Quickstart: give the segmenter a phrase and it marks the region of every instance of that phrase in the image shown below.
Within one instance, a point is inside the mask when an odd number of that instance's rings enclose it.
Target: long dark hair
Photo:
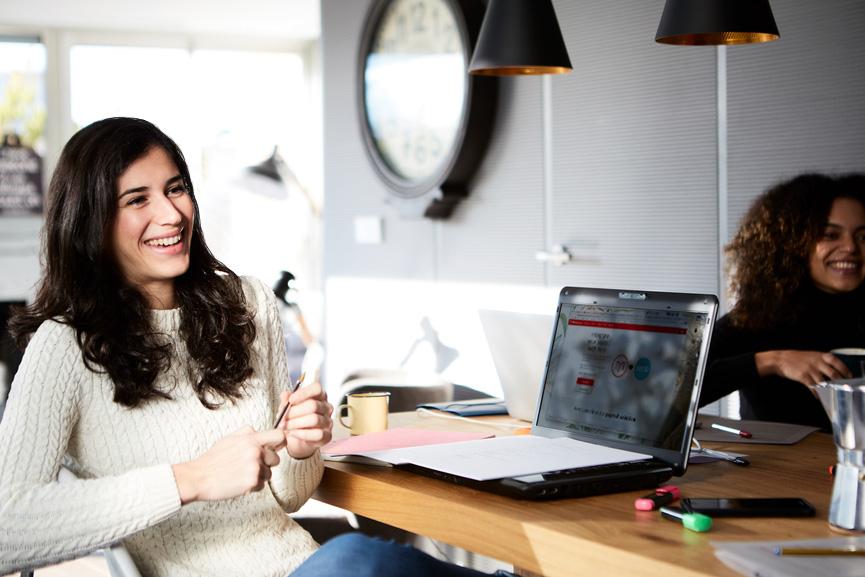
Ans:
[[[175,142],[150,122],[132,118],[111,118],[93,123],[75,134],[64,147],[47,192],[42,252],[43,272],[33,304],[15,311],[9,323],[10,331],[22,350],[39,325],[50,318],[75,328],[85,364],[91,371],[108,373],[115,386],[114,401],[132,408],[152,398],[170,398],[169,392],[155,387],[156,377],[170,366],[173,347],[154,333],[147,298],[135,287],[125,282],[112,255],[111,229],[117,214],[117,181],[131,165],[154,148],[162,148],[177,166],[195,208],[189,270],[175,280],[175,290],[181,311],[180,332],[194,364],[188,368],[202,404],[215,409],[223,401],[240,397],[243,383],[252,373],[249,347],[256,335],[251,313],[247,309],[240,278],[212,255],[205,241],[187,163]]]
[[[814,289],[809,267],[809,256],[824,232],[833,203],[838,198],[852,198],[865,204],[865,174],[850,174],[838,177],[812,173],[801,175],[772,187],[756,200],[748,211],[738,232],[726,249],[732,271],[731,292],[738,299],[729,315],[734,325],[756,330],[793,325],[800,313],[808,306],[809,296]],[[865,289],[860,286],[856,291],[863,293]]]

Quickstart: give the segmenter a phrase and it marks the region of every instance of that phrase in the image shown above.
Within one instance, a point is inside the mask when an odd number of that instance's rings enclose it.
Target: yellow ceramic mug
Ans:
[[[349,429],[351,436],[387,430],[388,423],[389,392],[361,392],[347,394],[347,404],[341,405],[338,409],[338,417],[340,424]],[[348,424],[343,419],[343,409],[347,412]]]

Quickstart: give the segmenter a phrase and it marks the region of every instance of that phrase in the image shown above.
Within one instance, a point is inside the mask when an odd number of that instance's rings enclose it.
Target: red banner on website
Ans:
[[[652,325],[625,323],[606,322],[575,319],[569,319],[568,324],[571,325],[602,328],[650,332],[669,334],[687,334],[687,328],[683,327],[673,327]]]

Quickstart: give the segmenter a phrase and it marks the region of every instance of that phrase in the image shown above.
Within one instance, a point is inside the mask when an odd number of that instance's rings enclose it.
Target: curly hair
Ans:
[[[32,335],[45,320],[54,320],[74,327],[86,367],[95,372],[108,374],[114,385],[114,402],[133,408],[150,399],[172,397],[155,386],[156,377],[170,366],[173,347],[153,331],[148,301],[138,288],[125,281],[113,256],[111,230],[117,214],[117,182],[130,166],[154,148],[162,148],[177,166],[195,208],[189,269],[175,280],[175,291],[180,307],[180,333],[194,364],[187,369],[194,378],[197,395],[203,405],[211,409],[242,395],[243,384],[252,374],[250,346],[256,336],[251,312],[247,309],[240,278],[212,255],[205,241],[187,163],[176,143],[150,122],[132,118],[111,118],[93,123],[75,134],[64,147],[46,195],[46,209],[42,237],[42,274],[33,303],[15,310],[8,327],[22,351]]]
[[[833,202],[840,197],[849,197],[865,203],[865,175],[851,174],[835,178],[825,175],[812,173],[801,175],[772,187],[756,200],[744,217],[742,226],[732,241],[725,249],[729,258],[728,265],[732,273],[730,290],[733,297],[738,299],[730,312],[730,320],[736,326],[757,330],[793,324],[807,305],[807,294],[814,289],[810,278],[809,257],[825,229]]]

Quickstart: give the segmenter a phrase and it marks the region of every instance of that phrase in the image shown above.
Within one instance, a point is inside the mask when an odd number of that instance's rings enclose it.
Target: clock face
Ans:
[[[426,192],[416,186],[434,180],[446,172],[459,147],[467,109],[468,81],[467,73],[468,51],[464,26],[450,0],[391,0],[386,3],[373,27],[363,66],[363,104],[370,138],[381,162],[377,163],[395,188],[409,196]],[[432,182],[433,187],[441,182]]]

